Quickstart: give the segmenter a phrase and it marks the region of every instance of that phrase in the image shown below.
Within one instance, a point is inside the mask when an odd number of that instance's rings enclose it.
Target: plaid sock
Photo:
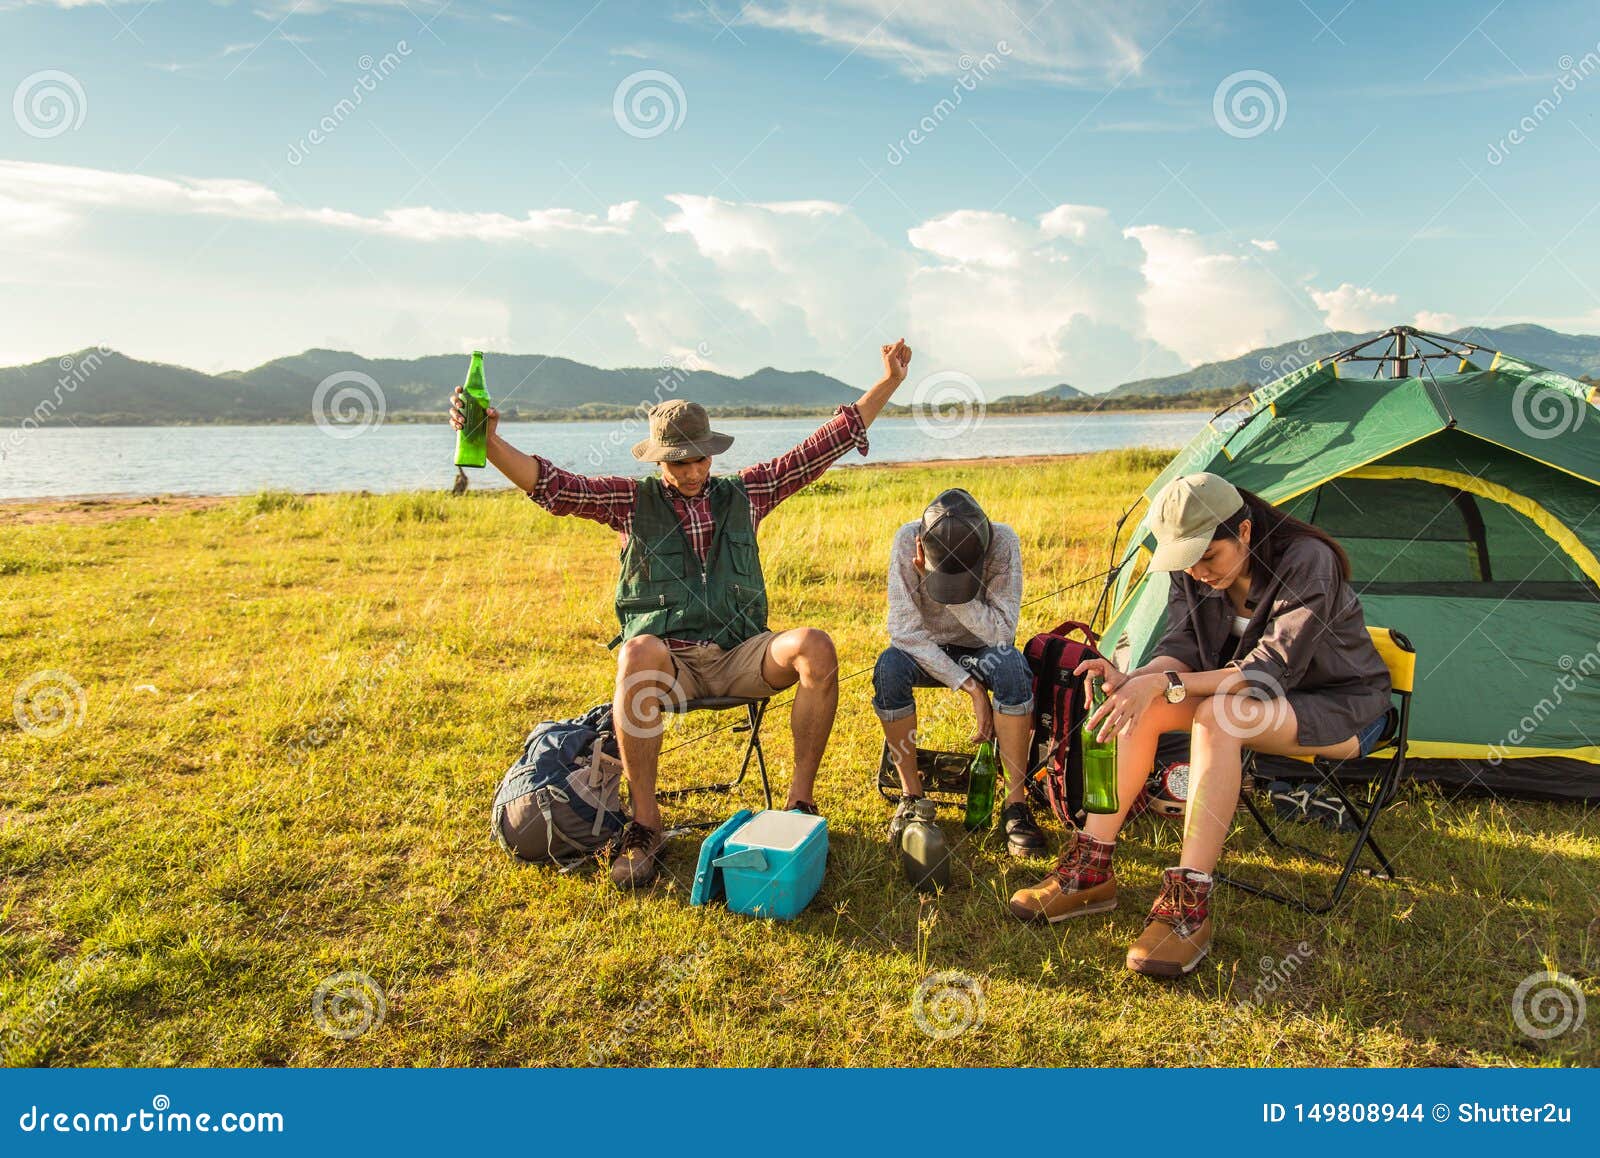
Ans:
[[[1163,870],[1162,890],[1152,909],[1151,919],[1161,919],[1177,927],[1197,928],[1209,916],[1209,898],[1213,884],[1212,875],[1180,867]]]
[[[1104,883],[1110,878],[1112,858],[1115,848],[1115,842],[1102,842],[1080,830],[1074,834],[1073,844],[1064,852],[1056,869],[1064,884],[1079,888],[1090,888]]]

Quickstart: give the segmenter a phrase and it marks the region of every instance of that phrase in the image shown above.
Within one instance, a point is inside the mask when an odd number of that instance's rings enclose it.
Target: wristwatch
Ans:
[[[1187,691],[1176,671],[1168,670],[1163,673],[1167,681],[1168,685],[1164,692],[1165,699],[1170,703],[1175,704],[1183,702],[1187,696]]]

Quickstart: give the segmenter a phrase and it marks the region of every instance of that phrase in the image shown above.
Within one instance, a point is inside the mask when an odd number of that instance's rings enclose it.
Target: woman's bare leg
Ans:
[[[1193,716],[1190,757],[1190,795],[1186,810],[1181,866],[1209,874],[1213,871],[1236,812],[1241,785],[1242,753],[1245,747],[1261,753],[1280,755],[1323,755],[1338,758],[1353,757],[1358,749],[1355,738],[1331,746],[1309,749],[1298,744],[1298,721],[1291,705],[1284,699],[1264,701],[1237,695],[1208,697],[1199,701]]]

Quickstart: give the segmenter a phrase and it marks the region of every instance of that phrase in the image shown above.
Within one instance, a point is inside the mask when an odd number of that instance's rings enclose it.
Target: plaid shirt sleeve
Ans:
[[[629,532],[636,502],[637,480],[620,476],[584,476],[556,466],[543,457],[535,455],[539,468],[539,481],[528,494],[530,499],[554,515],[580,517],[602,523],[624,534]]]
[[[751,465],[738,473],[750,499],[753,521],[758,522],[781,502],[817,479],[853,446],[864,456],[868,450],[866,427],[855,404],[840,406],[833,417],[795,448],[767,462]]]

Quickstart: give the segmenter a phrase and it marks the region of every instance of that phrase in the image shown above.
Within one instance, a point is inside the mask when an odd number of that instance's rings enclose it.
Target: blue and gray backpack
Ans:
[[[620,795],[622,771],[609,704],[602,704],[576,719],[541,723],[527,737],[521,755],[504,776],[494,799],[491,827],[495,839],[508,853],[522,860],[565,867],[585,860],[612,842],[627,822]]]

